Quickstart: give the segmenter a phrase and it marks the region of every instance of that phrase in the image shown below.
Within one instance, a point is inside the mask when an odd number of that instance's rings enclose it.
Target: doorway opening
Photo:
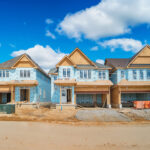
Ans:
[[[71,103],[71,89],[67,89],[67,103]]]
[[[11,101],[11,93],[7,93],[7,103],[10,103]]]
[[[20,101],[22,101],[29,102],[30,98],[29,100],[29,89],[20,89]]]

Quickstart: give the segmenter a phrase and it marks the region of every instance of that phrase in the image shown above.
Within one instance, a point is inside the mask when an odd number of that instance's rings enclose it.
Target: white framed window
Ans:
[[[63,68],[63,77],[65,78],[69,78],[70,76],[70,72],[71,72],[70,68]]]
[[[106,78],[106,72],[104,71],[99,71],[98,74],[98,78],[101,80],[105,80]]]
[[[20,77],[23,78],[30,78],[30,70],[20,70]]]
[[[91,70],[80,70],[80,79],[91,79]]]
[[[147,70],[147,79],[150,79],[150,70]]]
[[[0,70],[0,77],[4,78],[8,78],[9,76],[9,70]]]
[[[135,70],[133,70],[133,79],[136,80],[137,78],[137,71]]]
[[[125,71],[121,70],[121,79],[124,79],[125,77]]]
[[[143,80],[144,78],[144,74],[143,70],[140,70],[140,80]]]

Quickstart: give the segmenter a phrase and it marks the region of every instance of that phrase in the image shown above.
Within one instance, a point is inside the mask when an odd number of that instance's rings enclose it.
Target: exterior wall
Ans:
[[[88,69],[77,69],[72,66],[60,66],[59,69],[58,74],[58,78],[63,78],[63,68],[70,68],[71,70],[70,79],[76,79],[78,81],[94,81],[99,80],[98,76],[98,72],[101,71],[102,71],[102,70],[98,70],[90,69],[91,71],[91,79],[80,79],[80,72],[78,71],[83,70],[90,70]],[[109,80],[109,71],[108,70],[103,70],[104,71],[105,71],[106,75],[106,79],[104,80]]]
[[[15,69],[0,69],[3,70],[9,70],[9,77],[2,77],[1,76],[0,81],[4,81],[19,80],[36,80],[36,69],[32,68],[17,68]],[[30,70],[31,74],[30,72],[30,78],[21,78],[20,75],[20,70]]]
[[[121,72],[122,70],[125,71],[125,78],[123,78],[129,81],[149,81],[150,81],[150,79],[147,79],[147,70],[150,70],[148,69],[120,69],[116,70],[116,71],[112,73],[111,78],[110,78],[113,83],[115,84],[119,83],[122,79],[121,76]],[[143,70],[144,75],[144,79],[142,80],[140,80],[140,70]],[[136,70],[137,72],[137,79],[135,80],[133,78],[133,70]]]
[[[50,87],[51,80],[40,72],[41,71],[36,70],[36,80],[37,80],[39,84],[38,84],[37,88],[34,89],[33,87],[32,91],[34,90],[36,92],[36,96],[37,100],[35,101],[42,102],[50,102],[51,98],[51,91],[50,93],[51,89],[51,85]],[[31,98],[34,100],[35,100],[35,98]]]
[[[50,98],[51,98],[50,94],[51,94],[50,82],[50,78],[46,77],[46,76],[36,69],[32,68],[17,68],[15,69],[10,69],[9,72],[9,77],[2,77],[1,76],[0,81],[4,81],[19,80],[37,80],[38,82],[38,86],[30,86],[22,87],[16,86],[15,89],[15,101],[18,102],[20,101],[20,89],[27,88],[31,89],[30,90],[30,102],[50,102]],[[20,70],[30,70],[30,77],[28,78],[21,78],[20,75]],[[3,103],[7,101],[7,94],[6,97],[4,92],[2,95],[2,101]],[[4,70],[6,70],[5,68]]]
[[[60,86],[55,85],[54,82],[55,79],[62,79],[63,77],[63,68],[70,68],[71,72],[70,75],[70,79],[76,79],[76,81],[92,81],[101,80],[98,77],[98,71],[103,71],[101,70],[97,70],[91,69],[91,79],[80,79],[80,72],[79,72],[80,70],[75,68],[72,66],[60,66],[58,70],[58,75],[50,75],[51,79],[51,102],[54,103],[60,103]],[[106,79],[104,80],[109,80],[109,71],[107,70],[102,70],[105,71],[106,75]],[[72,99],[74,99],[74,92],[72,92]],[[67,88],[72,88],[72,91],[74,91],[74,87],[69,87]],[[100,101],[99,99],[98,103]],[[73,102],[74,104],[74,101]]]
[[[51,87],[51,102],[54,103],[59,103],[60,101],[60,87],[54,84],[55,77],[57,80],[57,76],[56,75],[52,75],[50,76],[51,78],[51,85],[50,83]]]

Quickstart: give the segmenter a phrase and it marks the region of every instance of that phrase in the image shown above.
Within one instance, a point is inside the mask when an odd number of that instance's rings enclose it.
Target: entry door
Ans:
[[[67,103],[67,89],[62,89],[62,91],[61,95],[62,93],[61,98],[61,103]]]

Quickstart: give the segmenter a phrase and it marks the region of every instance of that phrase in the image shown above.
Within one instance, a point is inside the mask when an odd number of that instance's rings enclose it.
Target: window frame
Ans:
[[[79,70],[80,75],[80,79],[91,79],[92,74],[91,70]]]
[[[132,73],[134,81],[135,80],[137,80],[137,70],[133,70]]]
[[[71,76],[71,68],[63,68],[63,73],[62,74],[63,78],[70,78]]]
[[[121,75],[121,79],[125,79],[125,71],[123,70],[122,69],[120,73]]]
[[[30,78],[31,76],[31,70],[20,70],[20,78]]]
[[[0,70],[0,78],[9,78],[9,70]]]
[[[144,72],[145,71],[141,70],[139,72],[139,78],[140,80],[144,80]],[[142,74],[142,79],[141,76],[141,72]]]
[[[104,70],[100,70],[99,72],[98,70],[98,79],[102,80],[106,80],[106,72]]]
[[[150,70],[147,70],[147,79],[150,79]]]

